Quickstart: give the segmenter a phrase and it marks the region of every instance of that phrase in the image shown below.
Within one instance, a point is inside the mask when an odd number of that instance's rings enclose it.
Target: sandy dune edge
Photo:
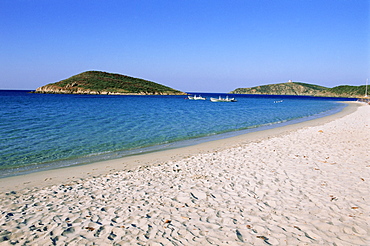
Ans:
[[[252,134],[183,149],[157,153],[96,164],[60,170],[58,176],[55,171],[1,180],[0,185],[3,191],[0,197],[0,244],[51,245],[107,245],[276,245],[370,245],[370,226],[368,220],[370,216],[370,144],[370,106],[361,106],[349,115],[337,115],[335,120],[328,118],[295,126]],[[120,169],[133,169],[127,172]]]

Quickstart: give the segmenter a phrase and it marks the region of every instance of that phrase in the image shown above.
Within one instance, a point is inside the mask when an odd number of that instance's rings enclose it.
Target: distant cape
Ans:
[[[119,74],[96,71],[87,71],[73,76],[67,79],[45,85],[36,89],[35,93],[71,94],[91,94],[114,95],[185,95],[186,93],[182,92],[160,84],[153,82],[141,79]]]
[[[234,94],[253,94],[276,95],[298,95],[307,96],[330,97],[344,97],[349,98],[353,97],[355,98],[364,96],[366,90],[365,85],[361,86],[354,86],[344,85],[331,88],[321,86],[312,84],[297,82],[289,82],[285,83],[282,83],[265,85],[248,88],[238,88],[230,92]]]

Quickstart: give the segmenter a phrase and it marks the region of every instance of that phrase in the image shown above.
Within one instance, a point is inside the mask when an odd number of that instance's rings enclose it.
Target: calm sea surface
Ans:
[[[0,91],[0,177],[11,176],[24,173],[115,158],[138,153],[178,147],[229,136],[254,129],[264,126],[276,126],[280,123],[311,119],[334,113],[342,109],[344,105],[337,102],[344,99],[285,96],[268,96],[234,95],[238,102],[231,103],[185,100],[185,96],[108,96],[74,95],[32,94],[27,91]],[[224,95],[200,93],[206,97]]]

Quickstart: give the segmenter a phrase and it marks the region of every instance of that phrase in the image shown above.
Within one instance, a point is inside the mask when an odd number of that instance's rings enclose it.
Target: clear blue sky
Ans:
[[[365,84],[366,78],[370,78],[370,0],[364,0],[214,0],[174,0],[168,1],[138,0],[0,0],[0,89],[34,89],[45,84],[58,81],[87,70],[97,70],[122,74],[149,80],[188,92],[227,92],[240,87],[248,87],[291,80],[311,83],[331,87],[344,84],[355,85]]]

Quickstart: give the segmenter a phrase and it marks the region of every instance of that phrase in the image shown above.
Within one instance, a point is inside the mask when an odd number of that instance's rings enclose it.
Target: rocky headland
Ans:
[[[366,85],[358,86],[354,86],[344,85],[338,86],[331,88],[326,87],[312,84],[297,82],[288,82],[286,83],[271,84],[247,88],[238,88],[230,92],[234,94],[253,94],[276,95],[295,95],[306,96],[329,97],[336,97],[355,98],[362,97],[365,95]]]

